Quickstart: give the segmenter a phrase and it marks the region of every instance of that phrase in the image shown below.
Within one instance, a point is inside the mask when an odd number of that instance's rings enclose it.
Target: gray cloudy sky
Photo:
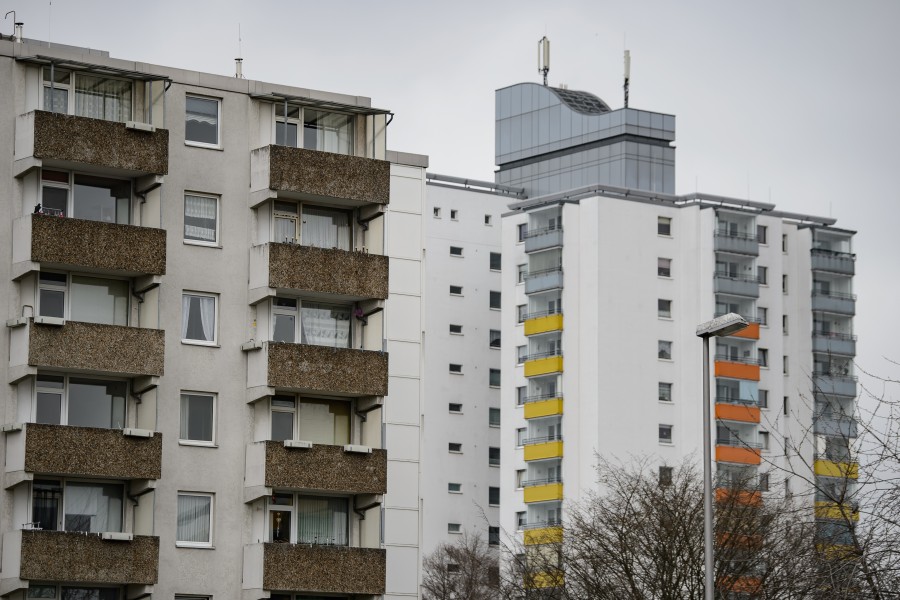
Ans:
[[[396,112],[387,140],[391,149],[428,154],[433,172],[491,180],[493,171],[493,90],[522,81],[536,81],[536,41],[545,34],[552,40],[551,83],[594,92],[614,107],[621,106],[622,53],[625,43],[632,53],[632,106],[677,115],[677,192],[700,191],[775,202],[784,210],[837,217],[839,226],[856,229],[859,366],[877,373],[899,375],[882,357],[900,360],[900,325],[890,317],[900,295],[900,223],[900,150],[900,67],[899,2],[891,0],[849,2],[830,0],[728,2],[691,0],[545,2],[494,0],[444,2],[402,1],[291,2],[286,0],[51,0],[21,0],[0,0],[2,12],[15,9],[28,37],[107,50],[115,57],[232,75],[240,24],[246,77],[372,97],[373,104]],[[11,33],[10,18],[0,31]]]

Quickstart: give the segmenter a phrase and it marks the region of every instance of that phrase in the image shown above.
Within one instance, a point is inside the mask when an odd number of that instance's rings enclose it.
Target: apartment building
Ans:
[[[116,59],[101,51],[4,38],[0,43],[0,138],[7,140],[0,161],[0,201],[6,225],[0,255],[6,322],[0,344],[0,367],[4,375],[0,595],[13,598],[244,598],[417,598],[420,533],[419,473],[422,372],[423,219],[426,158],[386,150],[387,111],[372,107],[369,99]]]

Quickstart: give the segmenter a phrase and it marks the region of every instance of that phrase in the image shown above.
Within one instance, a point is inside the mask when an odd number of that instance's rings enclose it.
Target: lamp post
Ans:
[[[710,397],[709,348],[709,338],[714,337],[727,336],[742,330],[748,326],[748,322],[737,313],[730,313],[697,326],[696,335],[703,339],[703,458],[704,486],[703,490],[704,502],[704,566],[705,600],[714,600],[714,580],[712,476]]]

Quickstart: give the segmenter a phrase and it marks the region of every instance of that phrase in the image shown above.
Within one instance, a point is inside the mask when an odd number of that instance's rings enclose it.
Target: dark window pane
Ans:
[[[218,144],[218,101],[210,99],[191,97],[186,97],[186,121],[185,140],[209,144]]]
[[[68,407],[68,424],[74,426],[110,428],[123,428],[125,423],[125,401],[126,383],[116,381],[103,381],[71,378],[69,382]]]
[[[54,393],[38,392],[37,397],[35,421],[37,423],[59,425],[61,420],[61,394]]]

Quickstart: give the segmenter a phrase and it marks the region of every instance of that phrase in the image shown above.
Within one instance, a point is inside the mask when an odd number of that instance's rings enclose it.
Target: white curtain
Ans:
[[[121,485],[73,482],[66,484],[64,496],[65,514],[65,530],[70,531],[103,532],[122,532],[123,500],[123,489]]]
[[[217,215],[217,202],[216,198],[186,195],[185,200],[184,231],[185,239],[216,243]]]
[[[183,310],[182,339],[205,341],[214,341],[215,314],[215,298],[211,297],[183,294]]]
[[[305,303],[301,308],[301,343],[307,344],[346,348],[350,347],[350,312],[348,308],[330,306],[313,303]]]
[[[109,79],[80,73],[75,76],[75,114],[80,116],[122,122],[131,120],[132,100],[132,84],[128,81]]]
[[[177,531],[177,542],[210,543],[211,496],[179,495],[178,500]]]
[[[348,545],[348,500],[344,498],[310,497],[300,497],[298,504],[298,531],[297,542],[303,544]]]
[[[301,241],[302,245],[324,248],[335,248],[343,250],[350,250],[350,237],[351,237],[349,213],[344,211],[315,207],[303,206],[303,218],[301,234]]]

